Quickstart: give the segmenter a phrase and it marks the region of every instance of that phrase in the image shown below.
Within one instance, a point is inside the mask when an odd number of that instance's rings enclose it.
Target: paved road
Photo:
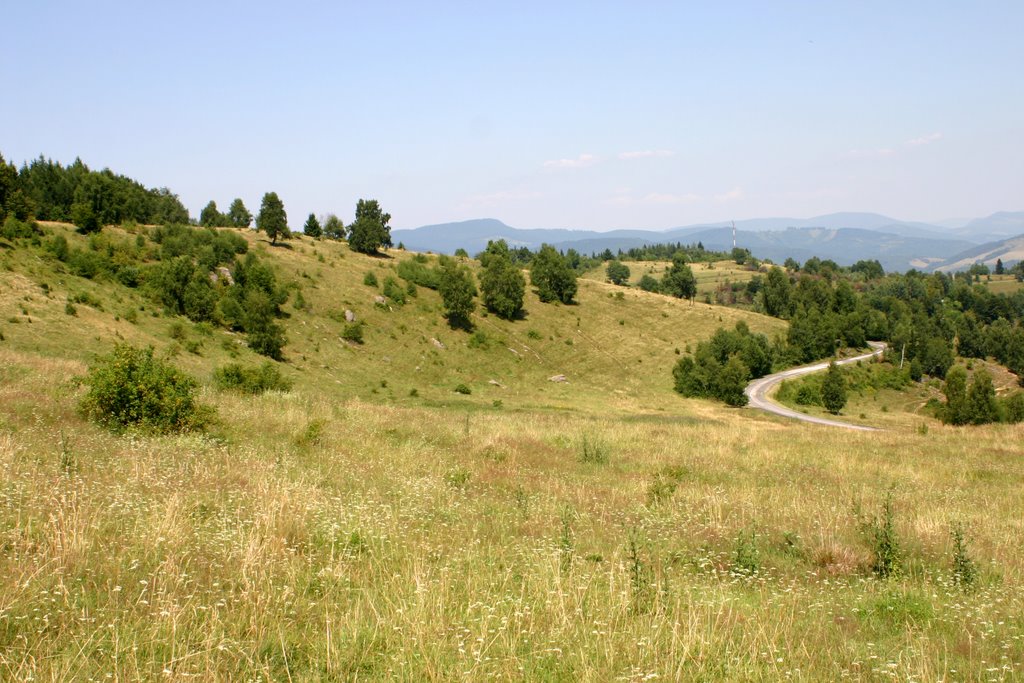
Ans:
[[[768,395],[774,387],[784,380],[827,369],[829,362],[821,363],[792,369],[766,376],[751,382],[744,391],[749,399],[749,407],[764,410],[782,416],[818,424],[863,431],[880,431],[876,428],[853,424],[841,421],[811,416],[785,407],[773,401]],[[837,361],[840,365],[852,363],[881,355],[886,348],[886,344],[881,342],[868,342],[873,352]]]

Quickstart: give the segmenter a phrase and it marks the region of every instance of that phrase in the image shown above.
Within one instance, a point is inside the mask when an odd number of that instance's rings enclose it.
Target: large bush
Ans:
[[[195,398],[196,381],[167,363],[156,358],[152,348],[138,349],[126,344],[118,344],[110,355],[99,358],[90,368],[84,382],[90,389],[79,405],[85,416],[103,426],[118,432],[135,427],[147,432],[164,433],[201,430],[213,417],[213,409],[200,405]]]
[[[247,367],[237,363],[230,363],[215,370],[213,376],[215,384],[219,390],[233,390],[255,395],[261,394],[267,391],[288,391],[291,387],[291,382],[287,380],[273,363],[268,361],[257,367]]]

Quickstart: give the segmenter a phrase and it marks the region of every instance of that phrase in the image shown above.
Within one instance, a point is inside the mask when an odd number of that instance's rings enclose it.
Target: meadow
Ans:
[[[294,388],[253,397],[214,389],[211,370],[227,361],[258,362],[234,335],[165,316],[136,291],[74,277],[29,250],[3,250],[0,267],[0,677],[12,680],[796,680],[1018,680],[1024,677],[1024,518],[1021,507],[1023,425],[948,427],[925,416],[893,410],[885,431],[861,434],[802,424],[673,394],[670,371],[679,350],[740,319],[771,336],[785,329],[777,319],[582,280],[578,306],[543,305],[529,295],[525,319],[509,322],[475,315],[480,337],[446,328],[436,294],[423,288],[403,306],[377,305],[364,272],[387,276],[404,253],[371,260],[339,245],[298,240],[278,250],[247,234],[292,285],[285,370]],[[206,433],[171,436],[114,435],[82,419],[75,408],[84,390],[76,378],[118,339],[149,345],[201,381],[200,396],[220,417]],[[338,312],[349,309],[367,324],[362,346],[340,341]],[[879,551],[895,551],[894,572],[882,579],[877,569]]]

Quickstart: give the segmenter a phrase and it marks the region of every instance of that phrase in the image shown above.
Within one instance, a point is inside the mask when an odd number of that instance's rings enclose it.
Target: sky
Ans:
[[[255,213],[263,193],[275,190],[284,202],[292,229],[300,229],[307,214],[334,212],[348,223],[359,198],[377,198],[397,229],[490,216],[520,228],[663,229],[701,222],[773,216],[804,218],[837,211],[873,211],[905,220],[938,221],[1024,208],[1024,2],[628,2],[290,2],[37,2],[5,3],[0,24],[0,154],[17,164],[42,155],[67,164],[76,159],[176,192],[194,216],[213,198],[222,211],[237,196]]]

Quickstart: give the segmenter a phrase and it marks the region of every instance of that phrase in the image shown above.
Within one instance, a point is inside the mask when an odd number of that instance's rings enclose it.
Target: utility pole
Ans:
[[[735,223],[736,222],[732,221],[732,243],[733,249],[736,249],[737,245],[736,238],[736,228]]]

